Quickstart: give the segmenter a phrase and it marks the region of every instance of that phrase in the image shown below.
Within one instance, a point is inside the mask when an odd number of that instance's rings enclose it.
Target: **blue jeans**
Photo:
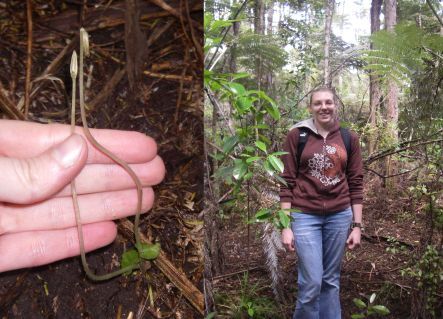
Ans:
[[[339,293],[339,287],[341,263],[352,217],[352,211],[350,207],[343,211],[331,214],[316,214],[300,212],[292,213],[293,221],[291,225],[294,233],[296,252],[298,256],[298,296],[293,319],[341,319],[341,311]]]

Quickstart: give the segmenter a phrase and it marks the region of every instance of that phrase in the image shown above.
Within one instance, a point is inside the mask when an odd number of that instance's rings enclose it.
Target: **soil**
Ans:
[[[142,215],[140,228],[143,235],[149,239],[160,243],[167,259],[178,269],[184,271],[187,278],[201,291],[202,277],[202,217],[203,176],[202,57],[198,54],[202,44],[202,2],[190,0],[187,6],[179,1],[166,1],[176,11],[182,9],[181,18],[151,2],[143,2],[139,10],[141,32],[137,41],[133,42],[133,34],[125,37],[125,25],[134,22],[124,15],[125,1],[79,1],[32,1],[33,25],[32,88],[42,85],[38,92],[31,96],[28,120],[43,123],[69,123],[68,98],[71,88],[69,70],[70,52],[63,56],[61,66],[54,67],[49,75],[43,72],[75,38],[81,21],[89,33],[92,55],[86,62],[86,77],[89,83],[86,92],[86,101],[90,106],[88,117],[89,127],[135,130],[151,136],[157,141],[159,154],[165,162],[167,173],[164,181],[154,188],[157,200],[149,214]],[[202,318],[202,314],[187,300],[182,292],[152,262],[145,276],[139,272],[98,283],[86,278],[79,258],[72,258],[37,268],[12,271],[0,274],[0,318],[127,318],[131,311],[135,318]],[[25,81],[27,37],[26,20],[26,2],[18,1],[0,5],[0,89],[14,107],[24,94]],[[133,234],[124,227],[125,221],[118,221],[119,235],[113,244],[88,255],[88,263],[93,270],[110,271],[118,267],[118,259],[125,249],[133,246]],[[129,67],[111,89],[105,87],[117,70],[125,68],[125,58],[131,54],[136,58],[128,58],[136,68],[134,85],[132,89],[128,79],[131,72]],[[139,50],[143,50],[145,55],[137,57]],[[6,112],[3,118],[12,118]]]
[[[353,303],[353,298],[359,298],[366,302],[372,293],[377,294],[374,304],[384,305],[390,310],[390,314],[382,318],[400,319],[411,317],[414,307],[412,295],[417,292],[417,281],[401,274],[402,270],[413,265],[423,239],[428,236],[421,231],[425,228],[426,219],[425,204],[409,195],[407,191],[407,181],[396,181],[396,187],[384,188],[376,177],[366,176],[365,190],[364,217],[365,230],[363,234],[361,247],[354,250],[347,250],[342,265],[340,294],[343,318],[350,319],[352,314],[361,312]],[[295,255],[281,250],[278,254],[279,273],[282,280],[278,289],[283,292],[285,302],[279,302],[273,294],[270,275],[265,264],[262,236],[264,230],[260,224],[250,225],[249,249],[245,212],[230,214],[223,222],[223,228],[221,232],[222,252],[224,258],[223,273],[213,279],[213,288],[218,312],[221,318],[249,318],[246,314],[247,301],[252,302],[252,307],[258,310],[269,307],[271,315],[264,314],[255,316],[261,318],[291,318],[296,299],[297,259]],[[434,238],[438,243],[441,238]],[[243,304],[243,311],[239,310]]]

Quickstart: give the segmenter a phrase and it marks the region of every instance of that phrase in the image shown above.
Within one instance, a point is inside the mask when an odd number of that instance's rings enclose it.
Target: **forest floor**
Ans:
[[[165,163],[167,172],[164,181],[154,188],[156,199],[152,210],[141,217],[140,231],[146,239],[160,243],[165,259],[170,262],[177,276],[186,278],[189,284],[201,290],[203,266],[202,252],[203,224],[201,215],[203,190],[203,122],[202,99],[202,60],[196,47],[202,45],[202,2],[188,1],[181,18],[174,17],[180,1],[168,1],[171,7],[164,9],[147,1],[130,16],[125,8],[125,1],[87,1],[82,5],[75,2],[62,6],[61,2],[33,1],[33,30],[32,87],[38,90],[31,98],[28,120],[41,123],[69,123],[70,80],[69,65],[72,50],[78,36],[79,21],[83,19],[83,24],[89,33],[92,56],[86,60],[88,120],[90,127],[139,131],[152,137],[157,141],[159,154]],[[199,309],[190,303],[183,292],[161,271],[156,262],[151,263],[145,277],[139,272],[98,283],[86,278],[79,258],[72,258],[37,268],[13,271],[0,274],[0,318],[127,318],[131,311],[135,318],[202,318],[203,298]],[[24,94],[27,34],[26,29],[26,2],[18,1],[13,4],[0,6],[0,70],[0,91],[15,107]],[[119,234],[113,244],[87,255],[89,266],[99,273],[109,272],[119,267],[118,260],[126,248],[134,247],[133,231],[125,225],[133,219],[118,221]],[[136,89],[131,90],[126,62],[127,55],[133,54],[131,61],[142,74],[135,82]],[[135,31],[125,35],[125,24],[131,24],[137,15],[141,16],[141,38],[134,42]],[[134,58],[143,49],[144,55]]]
[[[409,318],[413,307],[412,296],[417,288],[417,282],[411,277],[401,275],[402,270],[410,266],[420,246],[420,240],[426,235],[422,233],[426,220],[425,203],[416,200],[408,193],[406,182],[399,181],[395,188],[383,188],[376,179],[372,178],[366,185],[364,208],[364,219],[365,229],[360,248],[353,250],[346,250],[342,267],[341,280],[341,298],[343,319],[350,319],[352,314],[362,313],[353,302],[353,298],[361,298],[366,304],[372,292],[377,294],[374,305],[384,305],[390,310],[390,314],[382,318],[398,319]],[[218,313],[224,318],[249,318],[246,314],[248,309],[254,314],[254,318],[291,318],[296,299],[297,259],[295,255],[280,251],[278,255],[281,280],[280,290],[285,296],[285,303],[277,302],[272,292],[270,276],[266,267],[261,236],[263,232],[260,224],[252,224],[250,228],[250,246],[248,251],[248,236],[245,216],[233,214],[224,220],[222,232],[224,269],[222,274],[214,278],[213,287]]]

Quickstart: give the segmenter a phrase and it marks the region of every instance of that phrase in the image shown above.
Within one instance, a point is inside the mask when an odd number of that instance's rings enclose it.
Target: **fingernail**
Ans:
[[[82,149],[83,145],[81,137],[78,135],[72,135],[60,144],[52,151],[52,155],[55,160],[64,168],[68,168],[74,165],[78,160],[81,154]]]

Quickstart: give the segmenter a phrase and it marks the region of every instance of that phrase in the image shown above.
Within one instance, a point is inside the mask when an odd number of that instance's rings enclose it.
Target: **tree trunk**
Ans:
[[[387,103],[387,115],[386,119],[388,123],[388,132],[394,144],[398,142],[398,87],[393,80],[388,80]],[[394,28],[396,24],[396,10],[397,0],[385,0],[385,27],[388,32],[394,32]]]
[[[230,51],[229,68],[229,72],[232,73],[236,73],[237,71],[237,46],[236,41],[234,41]],[[238,22],[233,22],[232,28],[233,32],[233,36],[236,40],[238,37],[240,26],[240,21],[236,21]]]
[[[264,34],[264,13],[265,13],[263,0],[255,0],[254,5],[254,33],[260,35]],[[257,83],[259,89],[262,89],[261,83],[262,81],[262,65],[261,60],[258,56],[260,55],[257,51],[257,57],[255,63],[256,68],[255,68]]]
[[[270,3],[268,4],[267,13],[267,35],[272,35],[273,33],[273,27],[274,9],[274,3]]]
[[[368,144],[369,154],[372,154],[375,150],[377,126],[377,111],[379,108],[381,97],[381,93],[379,80],[376,75],[369,75],[370,83],[370,123],[371,131]],[[382,0],[372,0],[370,12],[371,24],[371,35],[380,30],[380,19]],[[370,48],[373,49],[373,44],[371,41]]]
[[[335,2],[335,0],[326,0],[326,17],[325,24],[324,59],[324,85],[330,88],[332,81],[330,71],[329,59],[330,55],[330,46],[331,30],[332,20]]]
[[[388,80],[387,97],[386,120],[387,124],[386,131],[391,140],[392,145],[396,145],[398,142],[398,87],[394,80],[390,79]],[[394,32],[394,28],[396,24],[396,12],[397,0],[385,0],[384,10],[385,20],[385,27],[388,32]],[[395,167],[396,163],[392,160],[391,156],[387,156],[385,164],[385,171],[387,176],[393,175],[395,172]],[[393,183],[393,179],[388,179],[387,187],[389,188],[390,184]]]

